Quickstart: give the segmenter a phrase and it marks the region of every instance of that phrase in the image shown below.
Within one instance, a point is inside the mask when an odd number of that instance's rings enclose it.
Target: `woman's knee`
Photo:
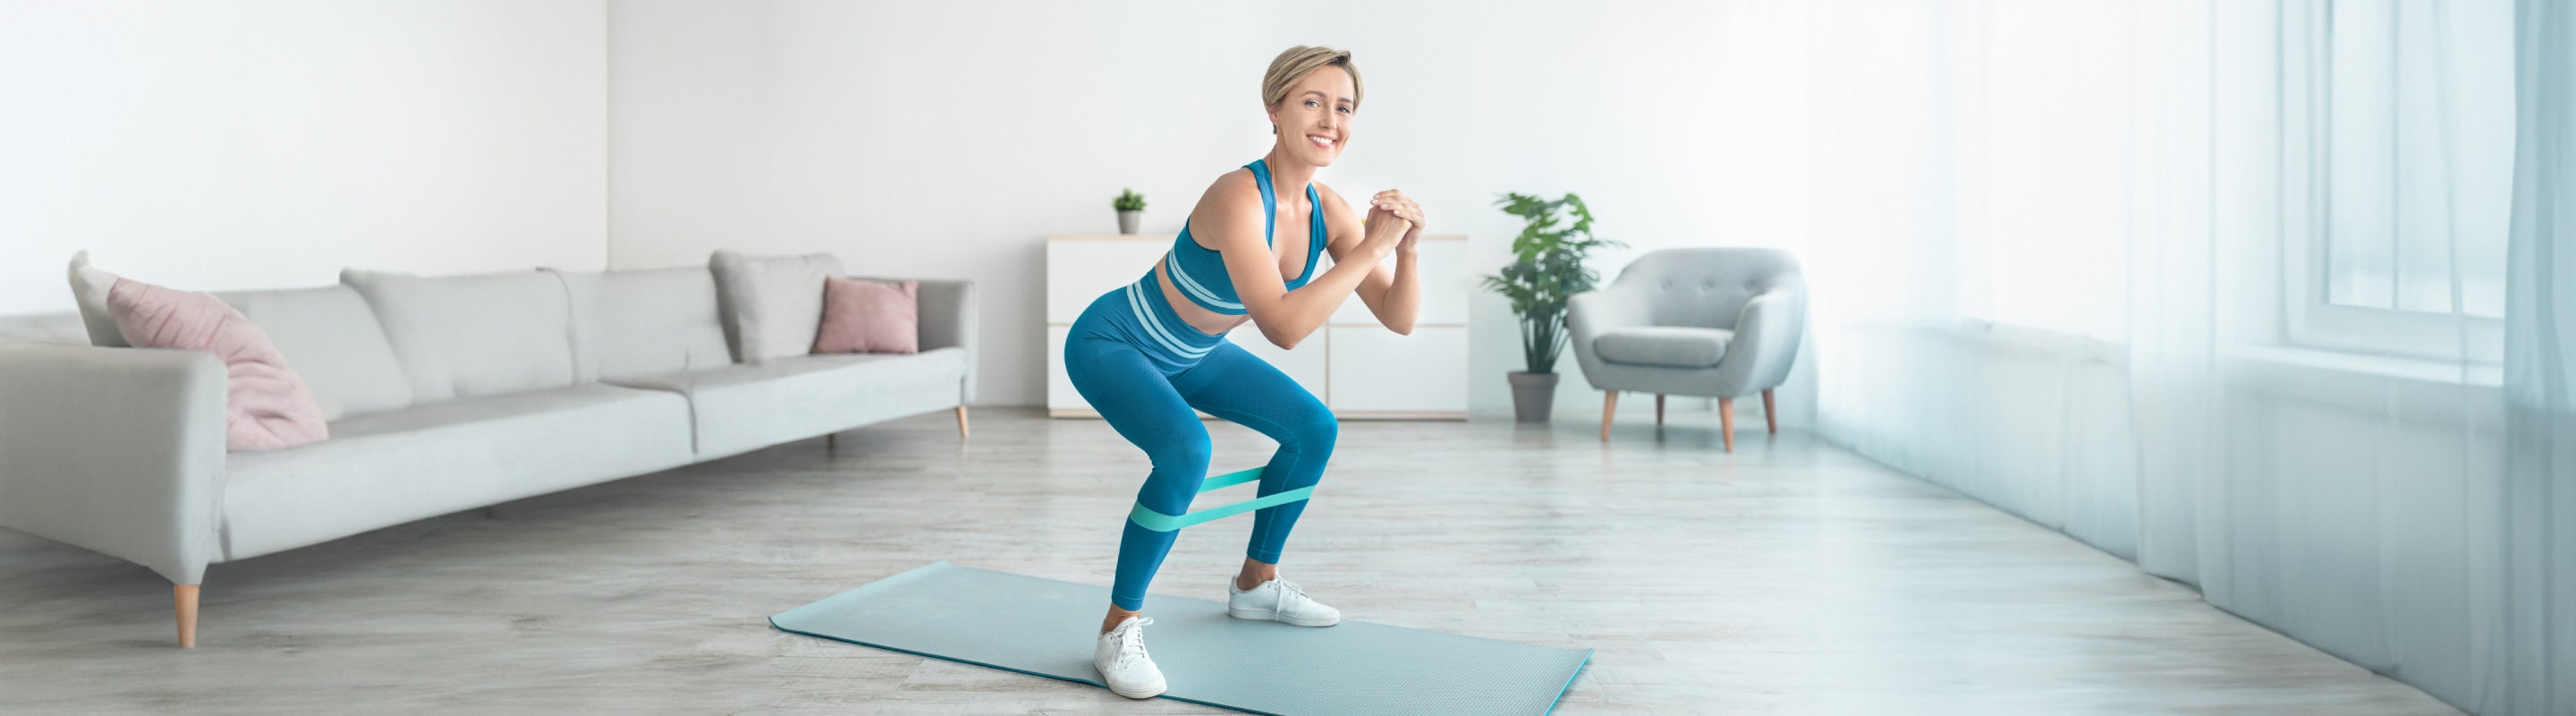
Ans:
[[[1329,410],[1318,404],[1311,410],[1300,411],[1284,423],[1290,440],[1282,441],[1302,451],[1308,450],[1329,453],[1338,439],[1338,418]]]
[[[1178,438],[1163,442],[1148,448],[1147,452],[1156,472],[1173,471],[1183,472],[1194,471],[1204,472],[1212,458],[1212,442],[1206,435],[1199,435],[1188,438]]]
[[[1167,515],[1178,515],[1187,510],[1205,480],[1212,457],[1212,444],[1206,436],[1199,436],[1194,439],[1177,439],[1156,445],[1146,451],[1154,469],[1139,494],[1139,503]]]

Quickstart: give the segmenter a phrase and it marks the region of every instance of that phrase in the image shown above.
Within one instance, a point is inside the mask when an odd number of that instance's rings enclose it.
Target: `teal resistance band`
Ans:
[[[1314,486],[1308,486],[1246,501],[1192,512],[1177,516],[1161,514],[1138,503],[1131,509],[1130,520],[1150,530],[1166,532],[1201,523],[1292,501],[1307,499]],[[1230,486],[1258,480],[1263,468],[1254,468],[1205,478],[1199,494]]]

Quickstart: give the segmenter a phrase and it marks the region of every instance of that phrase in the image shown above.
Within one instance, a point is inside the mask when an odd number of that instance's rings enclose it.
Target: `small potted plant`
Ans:
[[[1114,201],[1113,207],[1117,212],[1120,234],[1135,234],[1145,203],[1143,197],[1129,189],[1125,189]]]
[[[1483,275],[1483,286],[1506,296],[1518,318],[1528,370],[1507,374],[1513,388],[1516,417],[1520,422],[1547,422],[1552,408],[1553,395],[1559,376],[1552,370],[1568,339],[1567,306],[1570,297],[1593,289],[1600,276],[1583,264],[1590,250],[1625,244],[1596,238],[1591,233],[1592,216],[1580,198],[1571,192],[1552,202],[1512,192],[1495,203],[1503,212],[1524,218],[1525,226],[1512,245],[1515,261],[1502,267],[1500,274]],[[1560,208],[1574,220],[1560,229]]]

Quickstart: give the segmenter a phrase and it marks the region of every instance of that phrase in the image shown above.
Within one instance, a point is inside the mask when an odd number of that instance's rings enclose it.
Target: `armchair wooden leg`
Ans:
[[[1655,400],[1655,416],[1656,423],[1659,427],[1664,424],[1665,394],[1657,393]]]
[[[1721,416],[1723,442],[1726,452],[1732,452],[1733,442],[1733,398],[1721,398],[1719,408]]]
[[[837,433],[831,433],[827,435],[827,451],[836,451],[837,447]]]
[[[1601,441],[1607,443],[1617,400],[1617,390],[1605,391],[1605,403],[1603,411],[1601,434]]]
[[[1777,434],[1776,409],[1772,389],[1765,389],[1761,392],[1766,420],[1769,432],[1773,434]]]
[[[179,644],[182,649],[194,648],[197,623],[200,585],[174,585],[174,596]]]
[[[955,414],[961,439],[965,439],[969,436],[968,417],[968,408],[962,405],[955,408]]]

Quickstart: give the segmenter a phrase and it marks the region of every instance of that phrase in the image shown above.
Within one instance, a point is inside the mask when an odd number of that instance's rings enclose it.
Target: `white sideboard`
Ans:
[[[1467,411],[1468,306],[1474,273],[1466,265],[1467,241],[1460,235],[1421,236],[1417,267],[1423,276],[1422,298],[1413,333],[1401,336],[1386,329],[1354,293],[1318,332],[1287,351],[1271,343],[1249,322],[1230,333],[1227,338],[1291,376],[1345,419],[1465,419]],[[1061,235],[1048,237],[1046,300],[1048,407],[1054,417],[1098,417],[1064,374],[1062,354],[1070,327],[1084,309],[1101,294],[1133,282],[1154,266],[1177,238],[1175,234]],[[1325,254],[1317,271],[1331,266],[1331,256]]]

